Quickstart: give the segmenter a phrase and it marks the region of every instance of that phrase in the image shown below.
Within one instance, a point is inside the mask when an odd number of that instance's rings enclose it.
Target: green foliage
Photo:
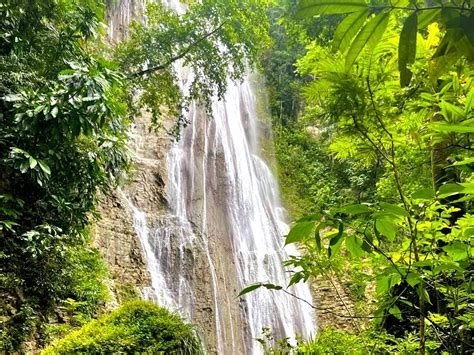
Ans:
[[[222,98],[228,83],[228,79],[239,80],[245,75],[248,65],[253,65],[258,55],[268,40],[267,30],[268,26],[265,13],[265,1],[241,0],[209,0],[190,3],[184,13],[180,14],[160,4],[149,3],[147,7],[147,23],[133,22],[130,31],[130,38],[117,46],[114,57],[128,79],[126,88],[130,97],[139,90],[143,91],[138,101],[130,101],[131,112],[135,113],[144,108],[151,111],[155,124],[159,125],[162,113],[179,118],[177,129],[186,122],[182,115],[183,109],[193,100],[200,102],[210,113],[211,97]],[[180,90],[178,74],[172,64],[177,61],[189,67],[193,74],[190,82],[184,92]],[[156,90],[157,86],[163,89]]]
[[[44,350],[41,354],[62,354],[79,353],[90,354],[123,352],[128,353],[171,353],[194,354],[202,353],[202,349],[199,341],[196,336],[192,326],[183,322],[179,316],[171,314],[166,310],[146,301],[134,301],[125,304],[108,315],[88,323],[80,329],[59,340]]]
[[[303,350],[314,353],[391,353],[434,352],[463,353],[471,350],[472,308],[472,210],[472,124],[473,81],[471,44],[465,43],[470,31],[462,23],[472,20],[471,2],[430,4],[407,2],[369,4],[364,1],[340,1],[300,0],[298,18],[337,14],[342,16],[332,38],[317,39],[308,44],[306,54],[297,61],[298,73],[308,81],[300,88],[306,103],[301,117],[276,139],[281,171],[292,174],[291,182],[282,176],[283,199],[304,181],[308,187],[317,187],[321,192],[335,181],[345,181],[333,170],[324,175],[319,170],[310,170],[317,159],[303,159],[313,149],[311,144],[301,144],[297,154],[292,155],[293,144],[287,144],[279,151],[278,144],[290,142],[297,126],[300,132],[312,133],[311,138],[331,161],[346,167],[341,172],[351,179],[356,178],[347,167],[363,168],[373,172],[369,183],[361,186],[361,199],[354,198],[355,185],[345,183],[344,199],[340,190],[330,188],[313,202],[307,200],[308,192],[290,200],[309,215],[296,221],[286,238],[286,243],[297,243],[304,252],[302,256],[290,258],[285,264],[293,270],[289,285],[316,277],[334,276],[350,287],[356,303],[356,316],[372,320],[366,330],[353,335],[340,332],[324,332]],[[320,204],[335,191],[338,199],[329,204]],[[463,48],[454,41],[453,33],[457,33]],[[376,300],[376,308],[371,307],[367,300]]]
[[[337,35],[333,43],[333,48],[343,52],[347,50],[346,59],[346,67],[350,68],[355,62],[365,47],[371,53],[381,39],[391,16],[396,17],[402,17],[407,14],[404,25],[399,37],[399,65],[401,86],[407,86],[410,82],[412,74],[407,65],[415,62],[417,32],[435,21],[443,25],[446,29],[444,37],[433,56],[429,69],[430,76],[433,81],[448,71],[450,66],[462,57],[474,60],[474,13],[470,0],[459,4],[457,2],[441,1],[428,4],[422,1],[399,1],[395,3],[388,1],[373,3],[362,0],[300,0],[297,15],[301,18],[318,15],[339,14],[348,14],[336,30]],[[339,33],[346,37],[346,44],[352,41],[351,45],[340,46],[341,41]],[[360,20],[361,16],[365,21]]]
[[[5,0],[0,5],[0,181],[0,278],[2,345],[4,352],[21,351],[22,342],[29,337],[41,343],[44,333],[41,326],[59,313],[65,315],[57,329],[48,329],[46,333],[60,333],[64,322],[77,326],[95,316],[106,295],[102,281],[104,270],[99,261],[100,257],[87,248],[87,226],[98,217],[96,207],[101,198],[121,183],[126,177],[130,164],[129,152],[126,146],[128,128],[134,117],[144,109],[152,112],[156,125],[161,111],[177,118],[179,128],[183,122],[183,110],[192,98],[198,100],[209,108],[212,95],[223,96],[229,78],[242,79],[248,64],[252,65],[266,39],[265,2],[248,0],[190,2],[186,13],[179,14],[157,4],[149,4],[147,11],[147,26],[137,23],[131,26],[129,39],[111,48],[102,37],[105,6],[115,6],[113,1],[73,0]],[[172,64],[179,60],[194,71],[194,79],[187,93],[181,94],[177,74]],[[89,271],[97,273],[92,277]]]

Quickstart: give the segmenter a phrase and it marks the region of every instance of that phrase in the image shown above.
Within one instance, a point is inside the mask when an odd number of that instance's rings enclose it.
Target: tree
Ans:
[[[191,99],[199,100],[209,108],[210,99],[215,95],[222,97],[229,78],[240,79],[266,39],[266,23],[259,16],[263,14],[264,2],[249,0],[209,0],[190,4],[186,13],[178,14],[158,5],[148,5],[148,26],[134,23],[128,40],[111,49],[103,39],[101,29],[106,2],[89,0],[7,1],[0,3],[1,22],[0,27],[0,242],[1,298],[7,300],[2,305],[2,340],[5,351],[19,350],[22,342],[53,314],[60,303],[73,296],[70,285],[64,283],[71,270],[71,254],[87,245],[87,226],[98,217],[96,207],[102,196],[111,192],[126,176],[130,162],[127,146],[127,129],[142,108],[152,111],[157,124],[160,111],[165,109],[168,115],[183,120],[182,110]],[[196,72],[188,94],[181,93],[173,63],[180,60]]]

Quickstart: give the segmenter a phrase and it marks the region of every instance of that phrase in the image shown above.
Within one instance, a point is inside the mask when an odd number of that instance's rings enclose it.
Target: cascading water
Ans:
[[[278,185],[268,166],[261,156],[259,140],[261,122],[257,118],[255,96],[248,78],[241,85],[230,82],[224,100],[213,102],[213,117],[207,117],[195,103],[190,108],[188,117],[189,125],[181,132],[181,139],[172,145],[167,158],[168,177],[167,192],[169,212],[151,216],[139,210],[125,193],[121,193],[133,213],[134,226],[143,248],[152,282],[151,286],[143,291],[143,296],[180,313],[209,331],[203,337],[211,352],[222,354],[240,353],[257,354],[262,352],[262,347],[255,341],[264,326],[270,328],[276,337],[310,336],[315,328],[313,311],[309,305],[283,292],[264,290],[257,290],[239,299],[235,298],[241,289],[256,282],[266,282],[286,286],[289,281],[282,264],[289,254],[297,254],[296,250],[283,247],[283,237],[288,231],[284,210],[280,203]],[[299,298],[310,301],[312,297],[306,284],[298,284],[287,290]],[[184,82],[190,82],[189,73],[176,67],[183,77],[182,89],[186,90]],[[172,0],[167,5],[179,11],[183,11],[179,3]],[[143,146],[138,151],[145,149],[145,142],[137,142]]]

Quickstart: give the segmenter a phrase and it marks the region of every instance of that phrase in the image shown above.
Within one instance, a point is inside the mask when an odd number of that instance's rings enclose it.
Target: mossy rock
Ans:
[[[123,305],[118,309],[99,319],[92,321],[81,328],[58,340],[44,350],[41,354],[72,354],[76,353],[87,354],[125,353],[157,354],[161,353],[172,354],[198,354],[203,353],[200,343],[194,332],[192,325],[186,323],[178,316],[148,301],[132,301]]]

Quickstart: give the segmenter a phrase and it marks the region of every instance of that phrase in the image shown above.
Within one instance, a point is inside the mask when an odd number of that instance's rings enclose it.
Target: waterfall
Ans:
[[[262,327],[272,329],[275,339],[300,335],[307,338],[313,334],[315,327],[313,309],[297,298],[312,301],[309,287],[303,283],[292,286],[289,290],[295,297],[281,291],[259,289],[240,298],[236,297],[240,290],[253,283],[263,282],[286,286],[289,279],[282,262],[298,252],[293,247],[284,247],[284,235],[288,232],[285,211],[280,202],[278,184],[262,154],[260,136],[265,125],[257,116],[255,93],[250,79],[246,78],[242,83],[230,82],[223,101],[213,100],[211,118],[194,102],[189,109],[188,118],[189,124],[182,130],[180,139],[171,146],[167,156],[167,190],[168,210],[162,213],[149,215],[133,204],[133,195],[120,193],[132,212],[135,231],[142,245],[151,277],[151,286],[143,291],[143,297],[176,311],[203,328],[203,338],[211,352],[222,354],[260,354],[263,348],[255,339],[261,336]],[[176,66],[182,77],[181,87],[184,92],[192,74]],[[168,6],[183,12],[180,4],[174,0],[169,0]],[[146,142],[141,142],[140,152],[146,149]]]

